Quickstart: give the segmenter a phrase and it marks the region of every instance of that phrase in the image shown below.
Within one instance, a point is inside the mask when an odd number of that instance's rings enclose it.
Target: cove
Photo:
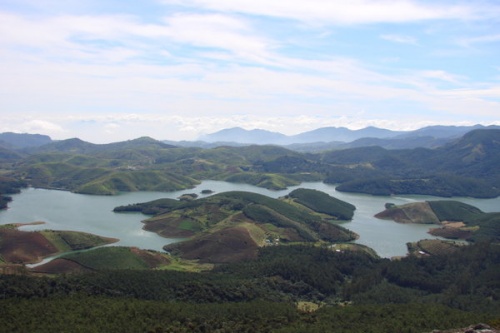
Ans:
[[[20,230],[41,230],[45,229],[81,231],[108,237],[120,238],[119,242],[112,245],[130,246],[161,251],[163,246],[179,240],[160,237],[154,233],[143,230],[141,220],[148,217],[139,213],[115,213],[111,210],[117,206],[149,201],[161,198],[176,198],[187,193],[195,193],[202,197],[210,195],[201,194],[201,190],[211,190],[215,193],[230,191],[245,191],[254,192],[276,198],[284,196],[298,187],[320,190],[357,206],[352,222],[343,222],[343,226],[359,234],[360,238],[355,242],[373,248],[381,257],[404,256],[407,252],[406,243],[426,239],[437,238],[428,234],[429,225],[399,224],[395,222],[376,219],[373,215],[383,210],[385,203],[390,202],[398,205],[410,202],[430,200],[449,200],[451,199],[428,196],[377,196],[339,192],[335,190],[335,186],[317,182],[306,183],[280,191],[273,191],[249,185],[207,180],[203,182],[193,189],[173,192],[135,192],[125,193],[115,196],[101,196],[77,194],[64,191],[28,188],[18,194],[12,195],[13,199],[8,209],[0,212],[0,224],[42,221],[46,224],[22,226]],[[486,212],[498,211],[500,204],[500,198],[490,199],[452,198],[475,206]]]

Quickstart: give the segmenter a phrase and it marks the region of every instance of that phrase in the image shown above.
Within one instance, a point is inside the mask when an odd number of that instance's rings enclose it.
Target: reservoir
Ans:
[[[201,194],[201,190],[211,190],[215,193],[230,191],[250,191],[276,198],[284,196],[298,187],[320,190],[356,206],[356,210],[352,221],[342,223],[343,226],[357,233],[361,237],[355,242],[372,247],[381,257],[404,256],[407,252],[406,243],[426,239],[436,238],[427,233],[431,225],[399,224],[393,221],[381,220],[372,217],[377,213],[383,210],[385,203],[390,202],[398,205],[410,202],[451,199],[428,196],[375,196],[360,194],[337,192],[334,185],[330,185],[319,182],[306,183],[280,191],[273,191],[249,185],[207,180],[193,189],[173,192],[133,192],[112,196],[101,196],[77,194],[64,191],[27,188],[19,194],[12,195],[13,199],[7,210],[0,211],[0,224],[17,223],[26,223],[38,221],[45,222],[45,224],[24,226],[20,230],[40,230],[44,229],[80,231],[96,234],[101,236],[119,238],[119,242],[112,245],[130,246],[161,251],[163,246],[179,240],[160,237],[154,233],[143,230],[141,221],[148,217],[140,213],[114,213],[112,209],[118,206],[149,201],[161,198],[176,198],[187,193],[196,193],[201,198],[208,195]],[[498,211],[500,207],[500,198],[490,199],[452,198],[475,206],[486,212]]]

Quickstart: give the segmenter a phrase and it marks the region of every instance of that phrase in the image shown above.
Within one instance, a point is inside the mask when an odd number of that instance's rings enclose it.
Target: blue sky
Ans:
[[[56,139],[79,137],[90,142],[103,143],[131,139],[146,135],[162,140],[194,140],[200,135],[235,126],[251,129],[258,128],[289,134],[295,134],[325,126],[347,127],[353,129],[374,126],[398,130],[408,130],[439,124],[449,125],[500,124],[500,1],[312,0],[145,0],[141,1],[121,0],[0,0],[0,132],[10,131],[47,134]]]

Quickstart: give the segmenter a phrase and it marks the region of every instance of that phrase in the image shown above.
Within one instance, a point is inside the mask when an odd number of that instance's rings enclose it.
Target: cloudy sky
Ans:
[[[496,0],[443,1],[421,0],[79,0],[0,0],[0,133],[9,131],[48,134],[54,139],[77,137],[96,143],[114,142],[147,135],[156,139],[192,140],[203,134],[237,126],[249,129],[260,128],[290,135],[325,126],[342,126],[354,129],[370,126],[401,130],[408,130],[435,124],[455,125],[500,124],[500,2]]]

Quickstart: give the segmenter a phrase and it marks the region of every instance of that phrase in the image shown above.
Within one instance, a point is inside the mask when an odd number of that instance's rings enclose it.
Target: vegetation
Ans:
[[[40,232],[44,237],[57,247],[60,252],[74,251],[88,249],[112,243],[117,241],[116,239],[112,239],[103,237],[88,233],[72,231],[65,231],[45,230]]]
[[[21,188],[26,187],[26,182],[18,180],[8,177],[0,176],[0,209],[4,209],[7,208],[7,204],[13,199],[5,194],[14,194],[20,192]]]
[[[158,212],[158,214],[144,221],[146,230],[153,231],[163,236],[170,237],[191,238],[183,242],[169,245],[164,248],[186,259],[197,259],[210,262],[223,262],[239,260],[255,256],[258,247],[272,244],[294,242],[347,242],[357,238],[356,234],[340,226],[330,223],[329,220],[347,217],[345,212],[352,214],[353,206],[320,192],[310,192],[321,198],[323,209],[329,204],[333,205],[321,211],[314,211],[311,203],[308,208],[298,200],[292,204],[283,199],[275,199],[255,193],[243,192],[231,192],[219,193],[212,196],[195,200],[180,201],[162,200],[116,208],[115,211],[131,211]],[[309,190],[297,192],[297,197],[303,196],[303,203],[308,203],[304,196]]]
[[[87,251],[67,254],[59,258],[73,261],[84,267],[96,270],[125,269],[132,269],[139,270],[152,268],[146,259],[137,254],[142,254],[147,253],[134,248],[120,247],[113,246],[111,247],[103,247],[95,249],[91,251]]]
[[[289,186],[299,185],[301,183],[296,180],[292,179],[288,177],[274,174],[265,174],[245,172],[233,174],[224,178],[224,180],[229,182],[236,183],[243,183],[275,190],[285,189]]]
[[[386,150],[378,147],[367,147],[350,149],[325,153],[322,160],[337,167],[331,170],[325,181],[331,183],[343,183],[338,189],[344,191],[368,193],[378,195],[403,194],[423,194],[447,197],[456,196],[471,196],[481,198],[498,196],[500,192],[500,172],[496,166],[500,161],[500,130],[475,130],[468,133],[459,140],[437,149]],[[355,170],[352,176],[346,171]]]
[[[333,216],[340,220],[351,220],[354,214],[355,206],[351,204],[335,198],[323,192],[315,190],[305,189],[297,189],[288,194],[289,196],[301,204],[311,209],[311,210]]]
[[[473,206],[457,201],[435,200],[437,201],[429,201],[428,203],[439,220],[440,221],[461,221],[469,223],[477,219],[480,215],[484,214],[481,210]]]
[[[461,202],[449,200],[437,200],[433,201],[412,203],[398,206],[390,204],[386,205],[386,210],[375,215],[376,217],[384,219],[391,219],[398,222],[407,223],[431,223],[443,225],[442,227],[431,229],[430,233],[437,236],[455,239],[459,238],[471,241],[492,240],[496,242],[500,241],[500,213],[485,213],[473,206]],[[460,222],[458,223],[449,223],[451,222]]]
[[[182,206],[182,202],[174,199],[164,198],[165,199],[160,199],[152,201],[145,203],[141,203],[131,204],[124,206],[118,206],[113,209],[114,212],[140,212],[146,215],[154,215],[159,214],[173,210]]]
[[[500,173],[497,166],[500,161],[499,129],[482,129],[467,133],[462,139],[434,149],[419,148],[398,150],[389,150],[379,147],[364,147],[313,153],[302,153],[275,146],[216,147],[208,149],[174,147],[149,138],[144,138],[106,145],[96,145],[73,139],[55,142],[25,150],[27,157],[16,156],[16,167],[10,170],[14,177],[25,180],[33,186],[64,189],[87,194],[114,194],[124,191],[138,191],[142,190],[169,191],[189,188],[203,179],[214,179],[250,184],[271,189],[281,189],[298,184],[303,181],[322,181],[339,184],[338,190],[379,195],[402,194],[423,194],[447,197],[456,196],[471,196],[480,198],[495,197],[500,194]]]
[[[27,232],[18,230],[15,225],[7,225],[0,228],[0,257],[3,258],[4,263],[11,264],[20,264],[35,263],[40,261],[44,258],[60,253],[77,250],[87,249],[116,242],[116,239],[102,237],[87,233],[67,231],[53,231],[49,230],[32,232]]]
[[[63,331],[71,324],[71,331],[96,331],[119,332],[125,331],[164,332],[222,331],[331,332],[385,332],[389,331],[418,332],[467,326],[476,322],[498,323],[500,308],[500,246],[490,243],[477,243],[446,254],[419,258],[414,256],[393,261],[371,257],[362,252],[336,252],[326,248],[307,246],[264,247],[260,249],[258,257],[252,260],[219,266],[211,272],[195,273],[168,271],[119,270],[107,270],[103,267],[96,271],[74,275],[59,275],[51,277],[34,277],[27,275],[0,275],[0,306],[3,331]],[[317,305],[317,309],[310,312],[296,306],[305,302]]]
[[[420,332],[466,326],[476,322],[500,323],[500,213],[484,213],[474,207],[448,200],[427,202],[403,207],[387,205],[388,217],[400,216],[402,221],[440,223],[439,232],[473,241],[471,245],[461,246],[448,242],[423,240],[409,246],[412,255],[393,261],[378,258],[367,250],[351,244],[337,243],[354,239],[356,235],[331,221],[351,219],[355,207],[319,192],[300,189],[279,200],[248,192],[221,193],[195,200],[162,200],[116,208],[116,211],[134,211],[152,215],[145,223],[145,228],[164,236],[190,238],[166,248],[170,254],[120,247],[102,247],[88,251],[83,250],[109,241],[92,235],[67,232],[21,232],[13,226],[0,227],[0,269],[0,306],[1,331],[170,332],[218,331],[223,332],[273,331],[282,332]],[[278,190],[310,179],[340,184],[336,189],[375,194],[427,194],[445,196],[497,197],[500,193],[500,130],[472,131],[455,142],[436,149],[387,150],[379,147],[365,147],[305,154],[274,146],[222,147],[208,149],[175,147],[147,138],[106,145],[96,145],[74,139],[24,146],[22,153],[1,148],[0,203],[8,201],[5,196],[29,185],[96,194],[113,194],[124,191],[154,190],[165,191],[190,188],[204,178],[247,183]],[[35,268],[28,268],[22,265],[67,250],[78,250]]]

